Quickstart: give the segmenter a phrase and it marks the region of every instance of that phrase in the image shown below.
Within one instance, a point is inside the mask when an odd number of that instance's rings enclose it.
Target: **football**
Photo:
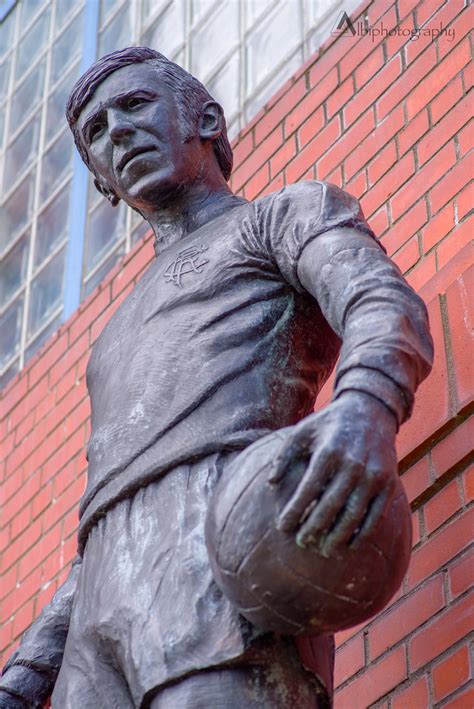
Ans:
[[[286,533],[277,529],[276,522],[279,513],[291,496],[304,472],[305,466],[289,471],[277,485],[268,482],[272,463],[285,439],[286,428],[261,439],[239,454],[227,467],[217,485],[210,505],[206,522],[206,541],[212,570],[217,584],[227,597],[250,622],[268,631],[294,635],[332,633],[361,623],[380,611],[397,591],[408,567],[411,549],[411,517],[409,505],[401,483],[398,479],[385,515],[378,524],[373,534],[354,549],[347,545],[336,555],[326,558],[319,553],[316,546],[298,547],[295,540],[295,533]]]

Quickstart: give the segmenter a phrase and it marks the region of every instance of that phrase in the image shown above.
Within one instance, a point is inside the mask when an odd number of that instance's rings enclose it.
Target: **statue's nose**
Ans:
[[[109,124],[109,133],[111,141],[115,144],[118,144],[135,132],[135,127],[131,121],[124,116],[118,115],[110,115],[108,120]]]

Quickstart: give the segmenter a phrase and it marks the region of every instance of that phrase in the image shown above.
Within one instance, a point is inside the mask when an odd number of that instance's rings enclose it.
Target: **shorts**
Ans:
[[[70,626],[62,665],[52,697],[52,709],[95,709],[145,707],[157,691],[194,673],[237,664],[267,664],[281,653],[282,641],[260,631],[245,620],[219,590],[210,570],[204,538],[204,524],[210,497],[224,465],[238,454],[214,455],[195,463],[179,466],[164,477],[141,489],[131,498],[117,503],[92,529],[87,541],[72,610]],[[297,653],[292,641],[286,641],[285,660],[297,667]],[[302,682],[315,682],[313,678],[300,665]]]

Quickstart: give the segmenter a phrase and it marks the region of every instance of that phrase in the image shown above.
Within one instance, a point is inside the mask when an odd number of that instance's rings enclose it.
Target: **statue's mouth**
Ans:
[[[126,152],[120,160],[117,166],[118,172],[122,172],[126,165],[130,162],[136,157],[142,154],[153,151],[156,149],[154,146],[143,146],[134,148]]]

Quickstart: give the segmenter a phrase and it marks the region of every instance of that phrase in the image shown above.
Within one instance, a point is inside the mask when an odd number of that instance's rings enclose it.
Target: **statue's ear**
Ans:
[[[120,199],[113,191],[100,181],[96,177],[94,180],[94,184],[96,188],[110,203],[114,208],[120,203]]]
[[[203,105],[199,124],[199,137],[203,140],[216,140],[222,132],[224,124],[224,116],[222,107],[216,101],[208,101]]]

